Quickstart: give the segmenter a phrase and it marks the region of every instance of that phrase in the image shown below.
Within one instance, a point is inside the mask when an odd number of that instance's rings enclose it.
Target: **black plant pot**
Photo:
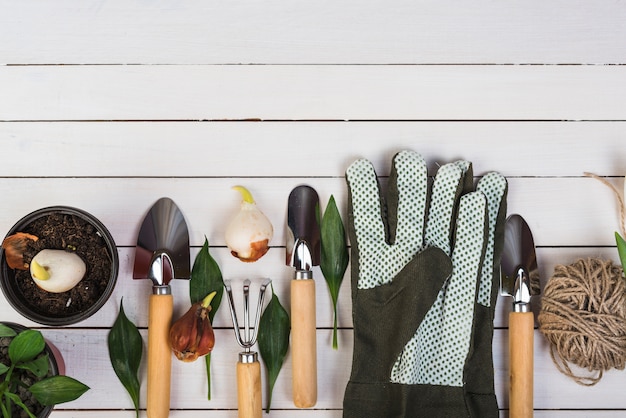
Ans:
[[[58,309],[52,312],[45,307],[42,301],[49,297],[58,297],[63,294],[46,294],[43,290],[37,298],[29,298],[25,296],[24,282],[17,283],[16,275],[27,274],[23,272],[18,273],[7,265],[5,250],[0,250],[0,286],[7,300],[12,307],[26,318],[43,325],[58,326],[74,324],[91,316],[99,310],[106,302],[110,296],[116,283],[119,269],[119,259],[115,242],[106,227],[94,216],[82,210],[76,208],[63,206],[55,206],[41,209],[33,212],[18,221],[8,232],[7,237],[21,231],[37,235],[37,231],[32,231],[33,226],[36,221],[42,222],[51,216],[61,215],[85,227],[81,229],[97,235],[96,239],[101,240],[106,248],[106,255],[110,263],[110,274],[106,277],[100,278],[97,285],[91,288],[93,303],[80,305],[76,303],[68,309]],[[88,262],[87,271],[82,282],[87,283],[91,273]],[[70,305],[72,302],[71,297],[66,297]]]

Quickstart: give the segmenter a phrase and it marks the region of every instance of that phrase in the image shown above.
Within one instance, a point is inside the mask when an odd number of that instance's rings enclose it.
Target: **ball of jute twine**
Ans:
[[[579,260],[568,266],[558,265],[544,290],[539,318],[540,330],[550,343],[550,351],[553,362],[560,372],[568,376],[581,385],[592,386],[601,380],[603,372],[612,368],[623,370],[626,364],[626,287],[622,268],[611,262],[592,258],[585,260]],[[573,371],[570,363],[594,373],[590,376],[580,376]]]

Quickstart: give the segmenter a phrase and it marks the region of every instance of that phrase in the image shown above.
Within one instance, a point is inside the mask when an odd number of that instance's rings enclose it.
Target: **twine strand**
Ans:
[[[583,174],[588,177],[593,178],[599,181],[608,187],[612,190],[618,202],[619,210],[621,235],[626,239],[626,209],[623,196],[620,192],[613,184],[609,182],[605,179],[595,174],[588,172],[584,172]]]

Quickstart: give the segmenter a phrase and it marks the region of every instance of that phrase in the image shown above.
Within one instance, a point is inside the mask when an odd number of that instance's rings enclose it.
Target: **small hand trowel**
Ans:
[[[529,226],[520,215],[512,215],[507,218],[505,226],[504,246],[501,261],[501,294],[513,297],[513,309],[509,316],[509,345],[510,379],[509,405],[511,418],[529,418],[533,416],[533,348],[534,316],[531,310],[531,297],[540,293],[538,269],[533,238]]]
[[[153,284],[149,302],[148,351],[147,416],[151,418],[165,418],[169,416],[170,398],[171,361],[172,354],[168,337],[173,311],[173,300],[169,283],[172,278],[181,279],[189,279],[190,273],[189,233],[183,214],[170,198],[161,198],[151,208],[144,219],[139,231],[134,264],[134,279],[150,279]]]
[[[301,185],[293,189],[289,196],[288,203],[286,255],[287,264],[295,269],[294,277],[291,283],[291,315],[293,390],[293,398],[295,406],[299,408],[308,408],[314,406],[317,400],[317,366],[316,343],[316,308],[315,285],[312,272],[312,267],[319,264],[320,258],[319,198],[317,192],[309,186]]]

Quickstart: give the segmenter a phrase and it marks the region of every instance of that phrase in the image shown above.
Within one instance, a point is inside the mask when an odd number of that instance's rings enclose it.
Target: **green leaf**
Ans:
[[[127,318],[123,309],[123,299],[120,304],[120,311],[116,320],[108,336],[108,344],[110,360],[114,370],[118,378],[129,394],[135,407],[137,417],[139,417],[140,383],[138,377],[138,371],[143,352],[143,341],[136,325]]]
[[[13,337],[17,335],[17,332],[8,326],[4,324],[0,323],[0,337]]]
[[[29,390],[42,405],[53,405],[72,401],[78,398],[90,388],[77,380],[67,376],[58,375],[40,381],[32,385]]]
[[[220,305],[224,289],[223,277],[218,264],[210,254],[208,240],[205,236],[205,241],[203,246],[194,261],[191,274],[191,278],[189,286],[190,298],[192,304],[203,300],[209,293],[216,292],[211,304],[211,309],[209,313],[209,319],[211,323]],[[210,353],[205,356],[205,362],[208,384],[207,400],[211,399]]]
[[[49,368],[49,356],[47,354],[38,357],[31,361],[22,363],[17,365],[16,368],[27,370],[34,374],[36,376],[40,378],[44,377],[48,374]]]
[[[0,396],[0,411],[2,411],[2,416],[5,417],[10,417],[9,412],[6,405],[5,404],[5,402],[2,402],[2,398]],[[6,402],[6,404],[8,404],[10,403],[8,399]],[[19,397],[18,398],[19,400]]]
[[[215,314],[220,305],[224,289],[223,277],[218,264],[210,254],[208,241],[205,236],[204,245],[196,257],[192,268],[190,285],[189,283],[190,299],[192,304],[201,301],[209,294],[214,291],[217,292],[211,303],[212,308],[209,314],[211,323]]]
[[[37,418],[28,408],[22,401],[19,396],[13,393],[6,392],[8,393],[3,394],[14,403],[21,408],[26,412],[29,418]],[[9,404],[8,402],[6,408],[3,408],[3,412],[5,417],[10,417],[9,411],[11,408],[10,402]]]
[[[321,254],[320,267],[327,283],[333,304],[334,316],[333,341],[333,348],[337,350],[337,303],[340,289],[346,269],[348,265],[349,259],[345,229],[333,196],[331,195],[322,219],[321,226]]]
[[[2,375],[6,373],[10,368],[10,367],[2,363],[0,363],[0,375]]]
[[[615,232],[615,236],[617,245],[618,252],[620,259],[621,264],[623,269],[626,270],[626,240],[617,232]]]
[[[272,297],[261,317],[259,325],[258,338],[258,343],[259,351],[266,367],[268,380],[268,400],[266,411],[269,414],[271,404],[273,388],[285,359],[289,347],[290,325],[290,320],[287,312],[280,303],[278,298],[275,293],[272,285]]]
[[[9,345],[9,356],[13,364],[31,361],[43,351],[45,346],[45,341],[40,331],[28,329],[19,333],[12,339]]]

